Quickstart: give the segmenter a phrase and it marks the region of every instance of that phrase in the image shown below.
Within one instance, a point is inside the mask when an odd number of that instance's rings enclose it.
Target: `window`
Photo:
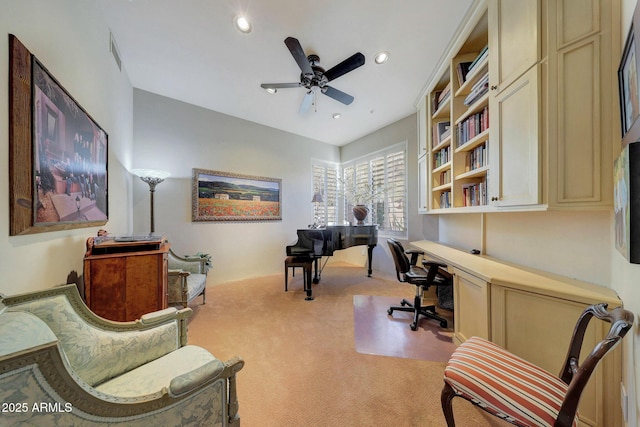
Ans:
[[[344,200],[344,218],[350,222],[354,222],[351,203],[362,203],[369,208],[370,216],[366,222],[378,224],[380,233],[387,236],[406,237],[407,226],[406,193],[407,188],[406,177],[406,141],[388,148],[361,158],[346,162],[342,166],[342,175],[343,193],[353,193],[357,194],[356,200]]]
[[[336,223],[338,219],[338,208],[337,210],[338,196],[337,189],[339,168],[338,164],[328,162],[312,160],[313,188],[314,200],[317,194],[321,195],[322,201],[313,203],[314,215],[314,223],[323,226],[332,223]]]

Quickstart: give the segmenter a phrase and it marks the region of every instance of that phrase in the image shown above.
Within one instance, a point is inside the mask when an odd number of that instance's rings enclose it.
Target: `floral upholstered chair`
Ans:
[[[223,363],[202,347],[186,344],[186,319],[192,313],[191,309],[178,310],[170,308],[146,315],[134,322],[112,322],[94,315],[83,303],[74,284],[46,290],[2,298],[0,306],[0,394],[2,401],[14,404],[13,410],[2,414],[2,425],[147,426],[151,425],[174,426],[239,426],[235,376],[245,363],[238,357]]]
[[[206,303],[206,286],[207,274],[210,267],[211,261],[209,256],[205,254],[197,254],[193,256],[187,256],[183,257],[176,254],[170,249],[168,260],[168,270],[169,305],[174,306],[179,306],[186,308],[191,301],[202,294],[202,304]]]

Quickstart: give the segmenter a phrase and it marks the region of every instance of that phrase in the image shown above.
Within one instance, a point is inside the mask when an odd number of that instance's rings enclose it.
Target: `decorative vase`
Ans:
[[[368,211],[369,211],[367,207],[363,205],[357,205],[353,207],[353,214],[354,216],[357,220],[357,225],[364,225],[364,221],[368,215]]]

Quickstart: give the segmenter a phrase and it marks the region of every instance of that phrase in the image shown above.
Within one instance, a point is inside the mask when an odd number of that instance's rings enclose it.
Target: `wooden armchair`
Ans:
[[[190,302],[198,296],[203,295],[202,304],[206,304],[206,283],[209,266],[207,258],[195,257],[184,257],[176,255],[170,248],[168,260],[168,286],[169,294],[168,303],[172,306],[181,306],[186,308]]]
[[[449,427],[455,426],[451,400],[458,395],[488,412],[517,426],[574,427],[578,425],[577,407],[582,393],[592,373],[602,358],[620,341],[633,325],[634,317],[632,313],[619,307],[608,312],[606,303],[588,306],[579,318],[571,339],[567,356],[559,376],[554,375],[528,362],[493,343],[478,337],[472,337],[454,351],[445,369],[444,380],[445,384],[441,396],[442,409]],[[592,317],[611,323],[608,333],[580,363],[580,355],[585,332]]]

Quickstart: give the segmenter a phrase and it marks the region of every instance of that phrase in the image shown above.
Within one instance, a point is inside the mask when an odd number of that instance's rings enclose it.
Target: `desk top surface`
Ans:
[[[483,255],[476,255],[438,243],[426,240],[410,242],[415,247],[424,251],[429,258],[433,258],[481,279],[492,284],[589,304],[605,302],[614,307],[623,304],[613,289],[547,272],[513,264]]]

